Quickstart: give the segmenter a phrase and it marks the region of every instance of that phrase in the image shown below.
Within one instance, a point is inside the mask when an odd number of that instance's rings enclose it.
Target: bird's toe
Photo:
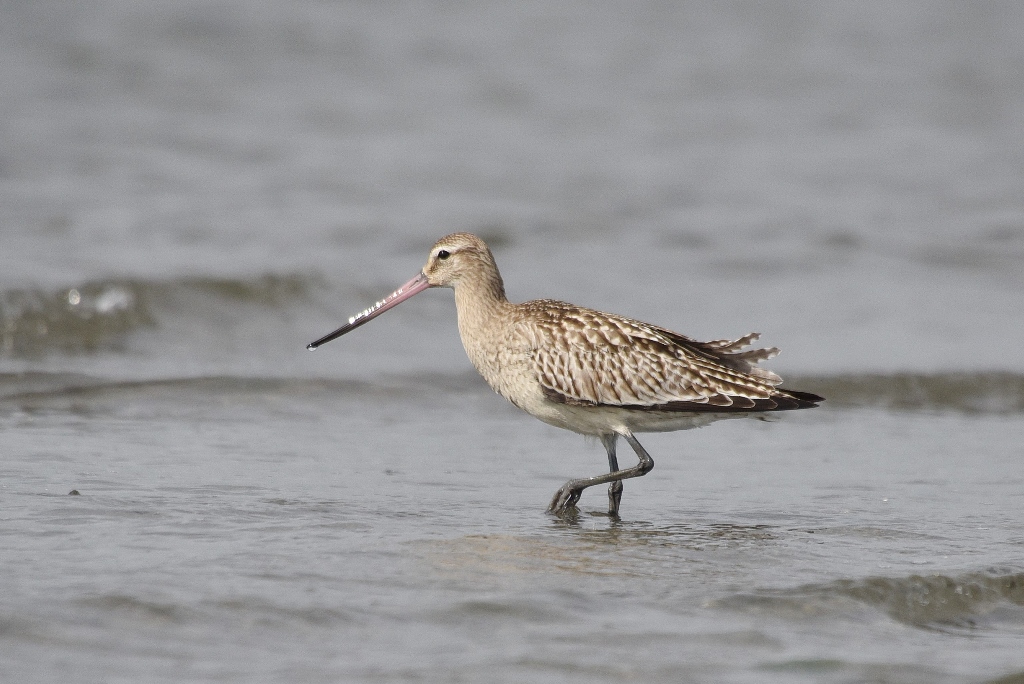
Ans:
[[[579,500],[583,489],[571,487],[568,482],[557,491],[552,499],[547,511],[554,514],[561,514],[574,507]]]

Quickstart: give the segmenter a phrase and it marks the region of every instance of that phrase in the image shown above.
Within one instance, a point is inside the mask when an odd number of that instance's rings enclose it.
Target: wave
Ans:
[[[69,354],[120,349],[130,332],[158,326],[161,308],[201,297],[276,308],[297,300],[310,299],[312,291],[320,286],[320,279],[314,276],[265,274],[246,279],[191,277],[162,281],[131,279],[94,281],[60,289],[13,289],[0,292],[0,356],[31,358],[54,352]]]
[[[126,352],[132,333],[169,326],[217,330],[211,321],[221,323],[242,305],[277,313],[301,302],[316,304],[330,288],[322,276],[311,274],[263,274],[245,278],[185,277],[162,280],[130,279],[99,280],[59,289],[11,289],[0,292],[0,358],[34,359],[51,354],[73,355],[107,351]],[[1024,414],[1024,374],[998,371],[982,372],[965,371],[940,373],[851,373],[839,375],[803,376],[787,375],[785,386],[825,396],[824,408],[871,407],[894,411],[940,410],[972,414]],[[204,382],[208,386],[231,387],[231,379],[170,378],[158,382]],[[423,385],[424,378],[391,378],[391,385]],[[57,382],[60,387],[74,389],[79,381],[62,376],[46,382]],[[430,377],[429,381],[450,386],[452,375]],[[459,388],[476,386],[477,382],[459,378]],[[103,384],[102,380],[92,379],[78,383],[87,386]],[[9,376],[3,382],[9,387],[18,379]],[[31,381],[19,376],[30,385],[41,377],[36,373]],[[252,319],[254,312],[242,312],[241,317]],[[274,378],[271,383],[290,382]]]
[[[850,612],[858,607],[880,610],[898,622],[920,628],[944,631],[973,631],[994,629],[1024,632],[1024,572],[992,570],[984,572],[972,572],[954,576],[940,575],[915,575],[894,578],[874,577],[853,580],[843,579],[828,583],[808,585],[791,589],[737,595],[718,601],[721,606],[748,611],[801,616]]]
[[[125,401],[146,397],[153,399],[161,398],[191,402],[207,397],[215,399],[231,396],[252,395],[274,396],[292,395],[307,396],[381,393],[381,387],[367,382],[350,380],[272,378],[224,376],[206,376],[179,378],[128,380],[108,380],[80,374],[37,372],[21,373],[0,373],[0,403],[27,408],[35,408],[59,405],[63,402],[87,403],[91,400],[119,399]]]
[[[436,373],[430,372],[388,375],[371,381],[342,378],[256,377],[224,375],[116,380],[80,374],[40,372],[0,373],[0,402],[27,407],[59,404],[72,399],[87,403],[91,399],[130,398],[216,397],[245,395],[316,397],[346,395],[395,397],[444,393],[490,392],[474,371],[460,373]],[[993,372],[984,373],[809,376],[794,379],[789,385],[821,394],[827,398],[822,408],[829,410],[848,408],[879,408],[896,411],[946,411],[969,414],[1024,414],[1024,375]]]
[[[162,406],[165,412],[184,411],[204,411],[212,405],[220,408],[238,404],[248,405],[247,400],[279,402],[313,402],[334,399],[391,401],[409,397],[435,397],[439,393],[491,392],[475,374],[432,374],[383,377],[372,381],[338,378],[249,377],[225,375],[127,380],[106,379],[82,374],[51,372],[20,372],[16,373],[0,373],[0,413],[50,411],[93,414],[122,407],[138,407],[146,404]],[[235,402],[244,397],[247,401]]]
[[[888,410],[946,410],[965,413],[1001,413],[1005,414],[1024,413],[1024,375],[1016,373],[993,371],[988,372],[910,373],[876,374],[849,374],[830,376],[787,377],[785,385],[816,393],[826,397],[826,406],[835,407],[853,406],[882,408]]]
[[[114,616],[123,621],[186,623],[206,618],[227,617],[241,617],[267,625],[289,626],[294,624],[321,625],[355,622],[351,613],[315,605],[307,606],[278,605],[255,598],[243,598],[184,604],[152,601],[121,593],[111,593],[92,596],[76,600],[75,604],[99,613]]]

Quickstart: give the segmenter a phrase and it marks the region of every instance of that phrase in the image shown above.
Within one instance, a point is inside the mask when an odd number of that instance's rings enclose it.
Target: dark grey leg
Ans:
[[[654,461],[629,430],[620,433],[634,450],[639,459],[638,465],[632,468],[619,470],[615,453],[615,441],[617,434],[601,437],[609,457],[609,466],[615,469],[608,473],[594,477],[574,479],[567,482],[556,492],[547,510],[551,513],[561,513],[574,506],[578,501],[584,489],[599,484],[612,483],[609,492],[609,512],[617,515],[618,505],[622,490],[621,480],[643,476],[653,469]],[[612,490],[618,484],[614,502]],[[611,511],[613,504],[615,510]]]
[[[608,511],[610,516],[617,516],[623,490],[623,485],[621,480],[615,480],[609,484],[608,492],[609,502],[609,507]],[[610,474],[619,470],[616,454],[616,444],[618,435],[615,433],[601,437],[602,444],[605,446],[608,458]]]

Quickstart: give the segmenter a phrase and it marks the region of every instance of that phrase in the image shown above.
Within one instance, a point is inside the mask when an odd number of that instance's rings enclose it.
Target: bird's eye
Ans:
[[[445,260],[449,258],[450,256],[450,252],[446,250],[440,250],[437,254],[437,258],[440,260]]]

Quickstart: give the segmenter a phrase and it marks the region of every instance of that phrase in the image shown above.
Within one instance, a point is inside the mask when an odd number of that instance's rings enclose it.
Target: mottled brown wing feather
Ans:
[[[774,387],[782,381],[775,373],[755,367],[756,362],[775,356],[777,348],[742,350],[758,337],[755,333],[732,341],[698,342],[677,333],[623,317],[585,309],[561,302],[541,300],[527,303],[530,314],[521,329],[528,339],[539,382],[550,400],[568,404],[613,406],[643,410],[678,411],[761,411],[808,407],[821,398],[805,393],[791,393]]]

